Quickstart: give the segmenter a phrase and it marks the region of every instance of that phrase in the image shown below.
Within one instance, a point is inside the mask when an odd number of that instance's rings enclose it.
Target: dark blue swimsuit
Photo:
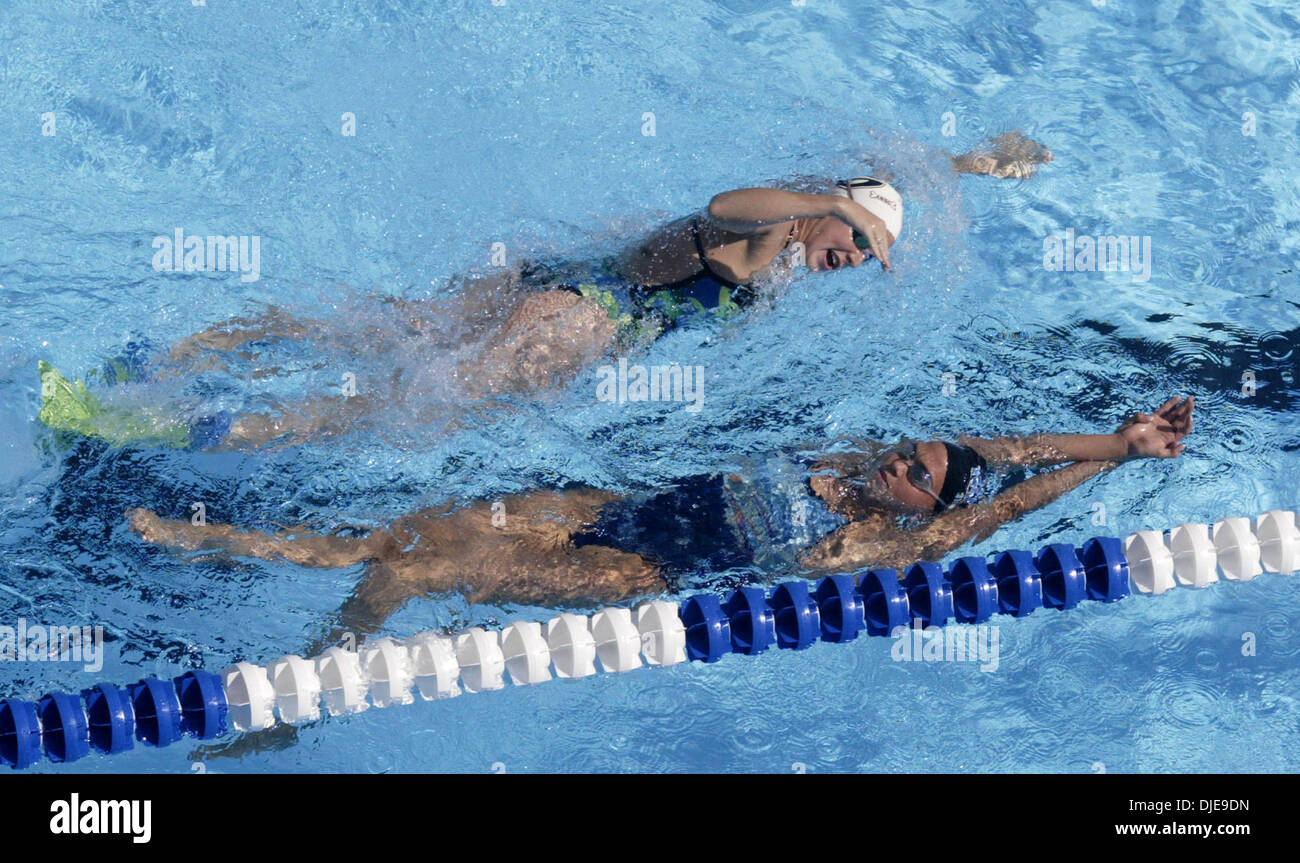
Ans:
[[[600,545],[638,554],[658,564],[668,576],[751,567],[767,572],[797,571],[799,555],[849,520],[831,511],[810,489],[808,467],[790,456],[772,455],[755,464],[744,479],[734,475],[709,474],[677,480],[667,491],[637,495],[602,506],[595,523],[572,538],[576,546]]]

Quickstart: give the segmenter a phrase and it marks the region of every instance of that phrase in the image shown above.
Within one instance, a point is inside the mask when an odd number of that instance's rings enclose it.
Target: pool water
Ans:
[[[150,548],[126,529],[123,511],[139,505],[179,518],[204,501],[210,519],[257,527],[373,525],[418,508],[573,482],[634,492],[806,441],[838,437],[1104,431],[1176,393],[1197,396],[1197,425],[1182,459],[1128,463],[962,552],[982,553],[1296,507],[1300,461],[1300,317],[1297,56],[1300,24],[1286,5],[1242,2],[851,3],[847,2],[511,3],[324,2],[275,4],[8,0],[0,19],[0,294],[0,622],[104,626],[104,667],[90,674],[74,663],[0,662],[0,695],[23,697],[297,653],[321,636],[363,573]],[[895,662],[887,638],[523,687],[322,721],[299,731],[295,745],[224,758],[202,756],[193,742],[35,769],[188,772],[197,756],[209,771],[1067,771],[1295,771],[1300,769],[1300,579],[1272,576],[1000,621],[997,671],[966,663]],[[777,278],[770,301],[738,321],[682,327],[635,360],[703,367],[704,407],[599,402],[594,368],[553,393],[472,406],[456,371],[483,322],[449,314],[436,322],[443,343],[402,334],[382,298],[447,299],[465,272],[492,270],[492,253],[601,255],[722,191],[800,175],[843,176],[888,171],[906,198],[907,221],[888,275],[875,268]],[[341,378],[396,380],[383,411],[343,434],[299,446],[226,454],[60,442],[39,426],[38,359],[82,377],[139,340],[161,346],[269,303],[319,322],[308,337],[191,377],[120,385],[115,397],[180,411],[245,410],[338,393]],[[185,233],[260,236],[260,275],[156,272],[153,239]],[[1056,158],[1030,181],[954,176],[945,157],[1014,127],[1050,147]],[[1046,236],[1148,236],[1151,272],[1055,272],[1043,266]],[[383,625],[388,635],[548,618],[554,609],[483,606],[447,594],[412,600]],[[715,589],[739,578],[732,572],[693,585]]]

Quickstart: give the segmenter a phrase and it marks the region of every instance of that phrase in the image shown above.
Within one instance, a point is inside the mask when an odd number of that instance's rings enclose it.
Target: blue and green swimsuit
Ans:
[[[732,282],[718,275],[709,264],[700,235],[698,220],[691,220],[690,227],[702,268],[697,274],[669,284],[650,286],[634,283],[620,276],[613,256],[596,262],[547,261],[529,261],[522,266],[520,275],[524,284],[540,290],[567,290],[597,301],[619,325],[619,341],[651,339],[674,327],[687,315],[706,312],[726,318],[751,304],[756,294],[752,287]]]

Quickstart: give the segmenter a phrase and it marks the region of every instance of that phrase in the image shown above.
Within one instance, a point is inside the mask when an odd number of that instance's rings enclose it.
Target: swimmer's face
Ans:
[[[872,512],[906,516],[932,514],[936,498],[915,485],[909,476],[915,463],[930,473],[932,489],[942,489],[947,469],[947,450],[941,442],[923,442],[915,444],[915,457],[910,459],[899,451],[910,451],[906,441],[895,447],[863,452],[861,462],[825,462],[815,467],[809,481],[812,491],[825,500],[838,512],[854,520],[863,518]]]
[[[941,442],[926,441],[916,444],[916,457],[910,460],[897,453],[891,453],[878,468],[873,476],[864,477],[868,490],[877,492],[903,509],[912,512],[932,512],[937,498],[918,487],[909,476],[914,462],[919,462],[930,473],[932,490],[936,493],[943,487],[947,468],[947,450]]]
[[[853,241],[853,229],[838,218],[824,217],[814,222],[813,227],[804,244],[806,262],[811,271],[817,272],[840,269],[844,267],[857,267],[873,258],[869,251],[865,252],[857,248]],[[892,248],[894,240],[886,230],[887,241]]]

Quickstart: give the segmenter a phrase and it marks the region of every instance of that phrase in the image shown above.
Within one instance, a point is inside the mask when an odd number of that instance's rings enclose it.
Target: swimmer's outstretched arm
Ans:
[[[810,550],[803,559],[804,564],[817,570],[848,571],[869,566],[901,568],[918,561],[936,561],[968,541],[986,539],[1001,525],[1049,503],[1098,474],[1119,464],[1121,459],[1080,460],[1054,471],[1036,476],[1005,490],[988,503],[950,510],[914,531],[902,530],[882,516],[847,524]],[[1175,458],[1186,450],[1181,441],[1192,429],[1193,398],[1180,401],[1175,397],[1165,402],[1154,414],[1138,413],[1129,418],[1116,433],[1126,446],[1122,458]],[[1075,446],[1104,456],[1114,444],[1105,440],[1109,436],[1078,436],[1081,440],[1056,441],[1052,446]]]
[[[1047,466],[1071,462],[1092,460],[1115,461],[1146,455],[1165,456],[1178,454],[1159,447],[1181,446],[1178,442],[1193,429],[1194,396],[1180,400],[1174,397],[1165,402],[1152,414],[1136,413],[1112,434],[1039,434],[990,438],[961,436],[958,442],[974,449],[991,464],[1014,466]],[[1155,424],[1159,431],[1177,434],[1173,439],[1160,438],[1152,440],[1144,424]]]
[[[917,560],[936,561],[969,541],[980,541],[989,537],[1002,525],[1049,504],[1100,473],[1118,466],[1119,461],[1098,461],[1079,461],[1054,471],[1033,477],[1000,493],[987,503],[952,510],[939,516],[914,534],[918,552]]]
[[[901,574],[904,568],[919,561],[937,561],[966,542],[986,538],[1001,525],[1047,504],[1103,471],[1116,466],[1118,462],[1088,461],[1072,464],[1055,471],[1033,477],[1001,493],[987,503],[954,510],[939,516],[918,530],[909,531],[898,528],[884,518],[870,519],[845,525],[808,552],[802,561],[806,567],[820,571],[847,572],[863,568],[895,568]]]
[[[861,205],[841,196],[825,194],[810,194],[770,188],[756,187],[732,190],[720,193],[712,198],[708,207],[708,216],[720,228],[735,233],[746,234],[764,230],[799,219],[811,219],[831,217],[847,222],[847,204],[856,204],[857,209],[867,212]]]

